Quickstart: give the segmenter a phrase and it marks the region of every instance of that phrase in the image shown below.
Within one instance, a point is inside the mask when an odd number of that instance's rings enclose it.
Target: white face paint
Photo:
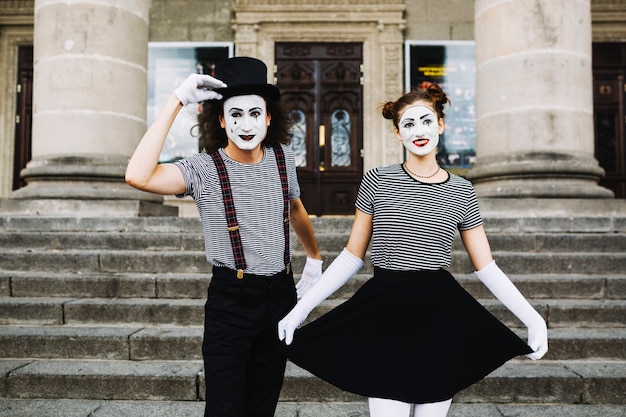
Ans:
[[[407,108],[402,115],[398,126],[398,130],[404,146],[410,152],[419,156],[424,156],[432,152],[438,146],[439,140],[439,126],[438,119],[433,110],[428,107],[421,105],[418,105]]]
[[[265,100],[261,96],[255,95],[232,96],[224,101],[224,117],[222,125],[225,129],[228,139],[236,145],[240,150],[252,150],[258,147],[266,137],[270,118],[267,112]]]

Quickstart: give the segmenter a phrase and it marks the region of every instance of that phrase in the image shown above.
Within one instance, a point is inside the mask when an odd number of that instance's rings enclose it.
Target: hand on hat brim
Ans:
[[[222,99],[222,95],[213,89],[226,87],[225,83],[215,78],[205,74],[192,74],[175,90],[175,94],[183,105],[201,102],[207,100],[218,99]]]
[[[199,82],[197,87],[202,87],[206,89],[226,88],[228,86],[224,82],[213,77],[205,74],[196,74]]]

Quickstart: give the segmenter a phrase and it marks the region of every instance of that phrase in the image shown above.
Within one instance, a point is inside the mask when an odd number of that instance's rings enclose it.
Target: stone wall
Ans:
[[[474,0],[406,0],[406,22],[405,39],[410,40],[474,40]]]
[[[149,40],[162,42],[173,41],[179,42],[186,41],[198,42],[209,41],[233,41],[234,37],[232,26],[233,11],[235,0],[152,0],[152,5],[150,11],[150,17]]]

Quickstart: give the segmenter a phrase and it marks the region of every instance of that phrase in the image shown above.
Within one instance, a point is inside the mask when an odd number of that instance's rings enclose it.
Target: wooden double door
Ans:
[[[292,132],[293,136],[291,146],[296,157],[296,163],[301,190],[301,197],[309,213],[314,215],[353,214],[356,196],[363,172],[362,153],[362,43],[299,43],[277,43],[275,48],[276,82],[281,91],[282,99],[294,123]]]

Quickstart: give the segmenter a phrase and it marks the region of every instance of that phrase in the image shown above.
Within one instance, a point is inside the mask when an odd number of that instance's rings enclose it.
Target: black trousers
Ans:
[[[246,274],[242,279],[236,279],[236,272],[227,268],[214,267],[212,280],[208,290],[208,297],[205,307],[204,335],[202,348],[206,383],[206,400],[205,417],[272,417],[275,411],[285,372],[286,360],[277,335],[277,324],[296,303],[296,294],[292,272],[285,270],[273,276],[267,276]]]

